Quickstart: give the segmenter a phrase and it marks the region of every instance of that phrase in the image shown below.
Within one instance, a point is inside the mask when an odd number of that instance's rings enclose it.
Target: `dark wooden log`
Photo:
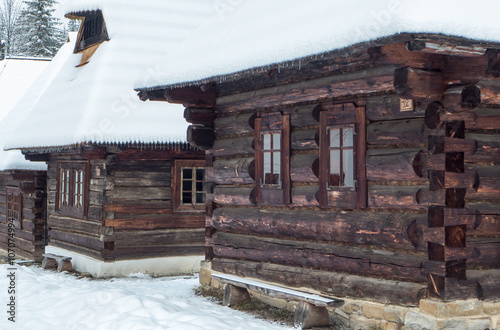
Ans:
[[[202,150],[206,150],[210,149],[213,145],[215,139],[215,135],[212,127],[208,127],[195,125],[189,125],[187,132],[187,140],[190,144],[192,146],[198,149]]]
[[[253,134],[254,130],[254,119],[255,115],[252,111],[251,113],[237,113],[231,116],[217,116],[214,122],[214,131],[217,138],[222,138],[236,134],[241,135]]]
[[[496,78],[500,78],[500,51],[497,49],[489,49],[487,53],[488,61],[488,65],[486,70],[486,74],[491,75]]]
[[[433,54],[446,55],[450,55],[466,57],[472,57],[483,56],[486,52],[487,49],[483,47],[472,45],[473,46],[466,45],[446,44],[448,43],[430,41],[422,40],[413,40],[406,43],[407,49],[410,51],[428,53]]]
[[[310,126],[315,126],[319,123],[315,115],[315,110],[318,104],[309,104],[311,105],[297,106],[290,108],[284,109],[284,112],[290,113],[290,117],[291,125],[294,129],[312,127]]]
[[[216,117],[214,109],[210,108],[197,108],[189,107],[184,109],[184,117],[186,121],[192,124],[201,125],[212,127],[214,123],[215,117]]]
[[[294,130],[291,134],[291,147],[293,151],[303,151],[318,150],[318,145],[319,141],[317,136],[318,132],[317,127],[316,129],[306,130]]]
[[[275,237],[288,237],[297,239],[334,242],[350,244],[364,244],[399,249],[426,251],[427,246],[423,239],[423,229],[427,224],[427,215],[401,212],[345,212],[338,210],[330,210],[326,212],[313,212],[305,210],[286,210],[282,209],[270,210],[263,210],[256,208],[218,208],[214,210],[213,226],[218,230],[251,235],[267,235]]]
[[[383,255],[371,250],[357,247],[294,241],[288,240],[238,235],[218,232],[214,235],[213,242],[215,257],[263,262],[321,270],[328,270],[349,273],[357,275],[363,275],[380,276],[387,279],[398,279],[417,282],[424,282],[426,278],[422,271],[424,262],[428,258],[424,255],[416,255],[392,253],[386,251]]]
[[[172,158],[195,159],[204,159],[204,152],[200,150],[196,150],[192,148],[185,147],[177,148],[163,148],[161,145],[153,149],[144,148],[142,149],[132,149],[120,150],[116,155],[111,164],[109,156],[107,158],[107,164],[116,168],[122,168],[125,170],[140,170],[140,165],[144,168],[158,166],[172,166]],[[113,164],[118,161],[122,162],[127,161],[127,163]],[[147,163],[143,162],[144,160],[148,161]],[[127,168],[130,165],[134,165]],[[157,161],[164,161],[162,162]]]
[[[481,94],[480,90],[477,86],[473,85],[468,85],[466,86],[454,86],[449,88],[444,92],[443,97],[442,104],[445,110],[454,113],[468,111],[477,108],[481,101]]]
[[[314,165],[313,164],[318,157],[317,155],[311,154],[299,154],[291,156],[291,181],[294,183],[300,182],[305,183],[318,183],[318,178],[315,174],[313,169]]]
[[[49,236],[54,239],[79,246],[95,250],[100,250],[104,248],[104,242],[100,240],[99,236],[90,236],[85,234],[81,234],[73,232],[67,232],[59,231],[52,228],[49,232]]]
[[[500,215],[484,214],[479,214],[478,217],[479,218],[477,226],[472,233],[473,235],[484,236],[500,236]],[[476,210],[478,213],[480,212]]]
[[[253,163],[255,158],[234,158],[232,159],[215,160],[213,168],[214,174],[214,182],[219,185],[236,184],[254,184],[255,173],[251,173],[254,169]]]
[[[434,154],[450,153],[463,152],[467,154],[474,154],[477,148],[477,141],[470,139],[451,138],[451,137],[440,136],[428,135],[429,143],[429,153]]]
[[[254,187],[222,186],[216,186],[214,189],[214,201],[216,204],[234,206],[238,205],[241,206],[249,206],[253,204],[250,197],[254,188]]]
[[[223,139],[217,139],[214,143],[211,151],[216,158],[221,157],[243,157],[241,156],[253,157],[255,156],[254,143],[254,135],[249,136],[238,137]]]
[[[314,185],[312,186],[294,186],[292,189],[292,205],[297,206],[318,207],[319,203],[317,199],[317,195],[319,190],[319,185]]]
[[[367,126],[367,141],[369,145],[387,145],[400,147],[411,146],[418,144],[426,144],[428,141],[428,136],[431,131],[426,127],[424,119],[419,119],[398,120],[390,121],[383,121],[371,123]]]
[[[428,213],[428,224],[430,228],[436,227],[440,228],[452,226],[459,226],[464,225],[467,227],[467,231],[473,231],[480,225],[481,221],[481,217],[480,213],[476,210],[466,209],[453,209],[441,207],[430,207]]]
[[[386,95],[366,98],[366,115],[368,120],[372,121],[391,120],[421,117],[425,114],[426,109],[429,102],[414,100],[414,111],[401,111],[401,97],[395,94],[393,95]]]
[[[439,101],[442,99],[442,95],[446,89],[446,87],[443,82],[443,78],[441,73],[433,71],[428,71],[410,68],[395,69],[394,86],[396,91],[401,97],[426,101]]]
[[[488,55],[477,57],[445,56],[443,59],[442,68],[444,83],[448,85],[460,85],[475,84],[481,80],[485,79],[488,75],[487,71],[488,67]]]
[[[470,192],[477,191],[480,184],[480,179],[478,173],[475,171],[467,171],[464,173],[457,173],[453,172],[441,171],[430,170],[429,173],[430,187],[431,191],[442,189],[453,188],[465,188]]]
[[[25,158],[30,161],[37,162],[48,162],[50,159],[50,154],[46,153],[45,154],[43,153],[37,154],[39,153],[24,153]]]
[[[315,270],[265,263],[261,263],[215,258],[212,263],[213,269],[224,273],[247,277],[252,277],[265,281],[269,281],[293,287],[306,287],[338,297],[347,297],[367,299],[383,303],[404,305],[407,306],[418,306],[419,300],[423,297],[427,285],[423,283],[415,283],[400,281],[385,280],[367,277],[324,271]]]
[[[106,251],[108,256],[112,257],[116,260],[126,260],[148,258],[174,257],[191,256],[203,256],[205,252],[205,246],[202,244],[180,244],[178,245],[150,246],[151,247],[145,246],[140,247],[136,246],[128,247],[116,247],[112,250]]]
[[[113,239],[116,247],[127,246],[149,246],[153,245],[157,246],[162,245],[200,244],[204,244],[205,234],[205,230],[203,227],[198,229],[167,229],[151,231],[142,231],[138,230],[130,231],[114,231]]]
[[[381,92],[389,92],[394,90],[394,81],[393,66],[367,70],[360,72],[338,75],[327,77],[260,90],[256,92],[241,93],[236,95],[219,97],[217,110],[221,112],[235,112],[277,106],[292,106],[297,103],[308,102],[317,102],[324,99],[329,99],[346,96],[363,95]],[[255,98],[259,99],[258,105],[255,102]]]
[[[480,89],[481,93],[481,103],[484,104],[498,105],[500,102],[500,84],[497,80],[485,80],[478,83],[477,86]]]
[[[203,85],[201,86],[190,86],[179,88],[167,89],[163,90],[164,99],[155,99],[161,101],[166,101],[170,103],[175,103],[182,104],[186,107],[190,107],[211,108],[215,106],[215,102],[217,97],[217,93],[214,87],[210,85]],[[152,96],[146,95],[150,98]]]
[[[419,195],[420,192],[427,187],[421,185],[407,186],[390,186],[374,185],[368,187],[368,193],[369,207],[379,209],[392,209],[399,210],[404,209],[419,210],[423,211],[427,209],[427,199]],[[431,200],[435,197],[432,195]]]
[[[104,219],[104,226],[113,227],[116,229],[142,229],[146,230],[159,229],[171,229],[194,228],[205,228],[205,215],[181,214],[183,215],[162,216],[152,217],[154,216],[117,219],[119,218],[111,219]]]
[[[440,299],[445,301],[462,300],[478,298],[480,296],[478,283],[474,281],[452,278],[437,276],[433,274],[429,274],[429,287],[428,294],[430,298]]]
[[[48,219],[48,224],[49,228],[59,231],[71,231],[78,232],[83,234],[92,235],[99,235],[101,230],[101,225],[98,223],[86,220],[80,219],[75,219],[53,215],[50,215]]]
[[[80,148],[79,152],[82,157],[86,159],[106,159],[107,155],[108,155],[107,148],[103,147],[99,148],[91,148],[93,149]]]
[[[375,61],[376,63],[387,64],[394,64],[403,67],[410,67],[419,69],[436,70],[440,70],[440,64],[442,60],[442,56],[437,54],[432,54],[420,52],[415,52],[409,51],[406,45],[406,42],[397,42],[395,43],[390,43],[379,47],[375,47],[368,49],[368,52]]]
[[[476,170],[479,176],[478,181],[479,183],[476,191],[470,191],[467,195],[467,200],[497,200],[500,195],[500,166],[471,166],[467,165],[467,170],[473,171],[472,169]]]
[[[427,179],[419,176],[415,169],[415,159],[422,151],[422,149],[373,149],[367,151],[366,167],[367,175],[367,179],[370,181],[409,181],[426,182]],[[421,173],[421,168],[416,170]]]
[[[500,238],[478,237],[467,237],[467,241],[466,243],[469,248],[467,258],[467,266],[471,268],[477,268],[481,269],[496,268],[500,265]]]
[[[491,270],[467,270],[467,279],[478,282],[479,288],[479,299],[490,300],[495,301],[500,294],[500,269],[493,269]]]

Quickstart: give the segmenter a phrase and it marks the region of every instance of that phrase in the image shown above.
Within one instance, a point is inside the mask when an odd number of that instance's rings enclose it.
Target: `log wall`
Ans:
[[[156,150],[122,149],[110,147],[104,152],[98,153],[94,151],[82,153],[88,157],[79,156],[70,152],[53,154],[49,163],[49,210],[50,244],[84,254],[103,261],[125,260],[157,257],[203,255],[205,249],[204,244],[205,218],[202,212],[174,212],[172,204],[172,177],[174,162],[177,157],[184,159],[203,159],[203,153],[192,151],[160,149]],[[90,184],[88,214],[84,219],[61,215],[55,209],[57,160],[88,160],[90,164]]]
[[[24,258],[38,262],[41,262],[47,233],[46,233],[44,224],[45,220],[45,195],[46,175],[46,171],[5,171],[0,174],[0,248],[8,252],[12,250],[16,258]],[[22,224],[16,224],[15,228],[15,232],[9,234],[8,220],[7,218],[6,191],[7,187],[15,188],[19,188],[22,195]]]
[[[418,49],[407,48],[404,43],[368,48],[369,58],[356,55],[356,61],[364,62],[362,73],[347,64],[336,72],[318,74],[318,70],[329,70],[329,58],[304,64],[311,74],[305,82],[295,77],[307,75],[303,71],[294,76],[293,70],[284,70],[281,83],[269,70],[269,81],[260,73],[248,78],[233,77],[235,81],[214,83],[219,97],[209,105],[203,104],[205,115],[212,109],[216,120],[204,123],[204,135],[192,136],[193,144],[205,146],[211,167],[208,172],[211,185],[207,206],[207,259],[212,261],[213,270],[298,286],[305,286],[346,296],[417,305],[420,298],[427,295],[445,300],[498,297],[498,285],[493,285],[492,275],[499,270],[499,174],[498,103],[495,94],[497,83],[488,72],[489,54],[479,55],[471,62],[471,73],[459,65],[468,54],[430,54]],[[358,107],[364,107],[366,116],[366,171],[367,207],[362,209],[321,207],[318,198],[319,184],[319,111],[321,104],[352,102]],[[255,140],[254,121],[256,114],[277,111],[291,116],[290,159],[291,204],[266,201],[260,205],[255,195]],[[353,288],[377,284],[376,294],[359,290],[337,291],[336,284],[326,285],[321,276],[330,276]],[[402,301],[395,280],[411,288]],[[408,112],[401,108],[403,101],[412,103]],[[188,121],[200,125],[192,111]],[[294,274],[293,278],[280,274],[279,270]],[[196,93],[192,88],[190,101],[194,102]]]

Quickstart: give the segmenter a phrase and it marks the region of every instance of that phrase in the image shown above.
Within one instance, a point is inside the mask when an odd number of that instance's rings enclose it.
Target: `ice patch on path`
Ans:
[[[50,329],[79,330],[88,329],[109,330],[175,329],[184,330],[212,330],[293,329],[254,318],[253,316],[224,307],[194,294],[193,289],[199,285],[197,277],[171,277],[153,278],[136,274],[127,277],[102,280],[80,279],[68,274],[47,271],[35,266],[27,267],[17,266],[16,276],[17,282],[16,313],[16,323],[9,322],[7,313],[3,312],[0,318],[0,329]],[[7,292],[9,284],[7,265],[0,265],[0,303],[5,307],[9,298]]]

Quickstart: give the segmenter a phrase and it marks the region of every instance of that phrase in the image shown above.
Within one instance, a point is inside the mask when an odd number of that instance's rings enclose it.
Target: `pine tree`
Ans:
[[[79,30],[81,21],[79,20],[74,19],[70,19],[68,23],[68,31],[71,32],[78,32]]]
[[[23,42],[19,49],[19,53],[25,56],[44,57],[53,57],[64,42],[66,38],[65,32],[59,28],[61,24],[59,19],[52,16],[55,9],[53,8],[57,1],[53,0],[24,0],[25,8],[21,14],[21,21],[20,28],[23,38]]]

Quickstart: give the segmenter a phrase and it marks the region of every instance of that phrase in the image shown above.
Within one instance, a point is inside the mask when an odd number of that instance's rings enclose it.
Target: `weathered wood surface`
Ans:
[[[114,227],[116,229],[127,229],[131,230],[138,229],[162,229],[195,228],[200,228],[205,226],[205,215],[195,215],[189,214],[185,215],[181,215],[169,216],[156,216],[140,217],[124,219],[114,218],[116,219],[104,219],[104,226]]]
[[[421,193],[428,187],[421,185],[399,186],[377,185],[370,185],[368,188],[368,199],[370,208],[381,209],[394,209],[399,210],[404,209],[426,211],[428,206],[434,201],[439,204],[442,200],[438,199],[436,201],[436,196],[431,196]]]
[[[250,158],[239,158],[216,160],[213,165],[214,177],[214,182],[219,185],[236,184],[253,184],[255,183],[254,179],[255,175],[254,170],[254,157]]]
[[[407,49],[411,51],[443,55],[451,55],[467,57],[473,57],[482,56],[486,54],[487,49],[483,47],[477,46],[465,46],[453,44],[449,44],[445,43],[422,40],[418,40],[418,39],[407,42]]]
[[[216,208],[212,220],[212,225],[218,230],[243,234],[293,238],[301,240],[314,240],[319,241],[370,245],[398,249],[425,251],[427,247],[423,239],[423,230],[427,223],[427,215],[402,212],[346,212],[330,210],[326,212],[313,212],[305,210],[262,210],[255,208]]]
[[[425,124],[423,117],[422,119],[409,119],[403,120],[383,121],[371,123],[367,126],[367,141],[368,145],[388,145],[404,147],[407,145],[413,145],[420,144],[423,146],[428,143],[428,137],[430,131]]]
[[[467,270],[467,279],[478,282],[479,288],[479,298],[487,300],[497,300],[500,293],[500,269],[495,269],[493,270]]]
[[[130,260],[147,258],[170,257],[195,256],[202,256],[205,252],[205,244],[180,244],[178,245],[163,245],[147,247],[141,246],[131,246],[115,247],[113,251],[107,252],[112,256],[114,260]]]
[[[250,135],[252,136],[238,137],[227,139],[219,139],[215,140],[212,148],[211,153],[216,157],[240,157],[245,156],[250,157],[254,157],[255,153],[253,146],[254,142],[254,135]]]
[[[423,271],[423,264],[427,259],[427,255],[406,255],[385,251],[374,251],[370,249],[347,246],[294,241],[290,240],[239,235],[219,232],[215,234],[213,238],[208,240],[213,243],[215,257],[229,258],[241,260],[247,260],[316,269],[336,271],[360,275],[379,276],[386,278],[418,282],[425,281],[426,277]]]
[[[195,243],[200,244],[204,244],[205,234],[205,228],[200,228],[198,229],[186,229],[184,230],[180,229],[174,230],[170,229],[166,230],[146,231],[131,231],[115,230],[113,235],[115,247],[131,246],[172,245],[193,244]]]
[[[367,173],[367,179],[370,181],[406,181],[427,182],[427,178],[421,177],[416,172],[414,166],[415,159],[423,149],[372,149],[367,151],[366,169]]]
[[[232,112],[250,110],[257,108],[264,108],[278,105],[283,106],[291,106],[297,103],[315,101],[343,96],[351,96],[359,94],[366,94],[382,92],[389,92],[394,90],[394,67],[390,66],[335,76],[327,77],[305,82],[293,83],[288,85],[273,87],[255,92],[242,93],[235,95],[219,97],[217,101],[217,112]],[[257,105],[254,101],[256,97],[260,99]]]
[[[402,119],[419,118],[424,116],[429,102],[425,102],[414,100],[414,105],[415,109],[412,111],[401,111],[401,97],[395,94],[391,95],[386,95],[366,98],[366,115],[368,120],[372,121],[393,120]]]
[[[295,267],[265,263],[250,262],[216,258],[212,263],[212,268],[217,271],[238,276],[250,277],[294,287],[306,287],[338,297],[347,297],[368,299],[383,303],[399,304],[409,306],[417,306],[420,299],[425,295],[426,283],[416,283],[400,281],[385,280],[373,278],[326,271],[306,269]]]
[[[443,92],[447,89],[443,82],[443,78],[441,72],[423,70],[406,67],[407,68],[396,69],[395,71],[394,84],[397,94],[404,98],[421,100],[426,101],[438,101],[442,99]]]

